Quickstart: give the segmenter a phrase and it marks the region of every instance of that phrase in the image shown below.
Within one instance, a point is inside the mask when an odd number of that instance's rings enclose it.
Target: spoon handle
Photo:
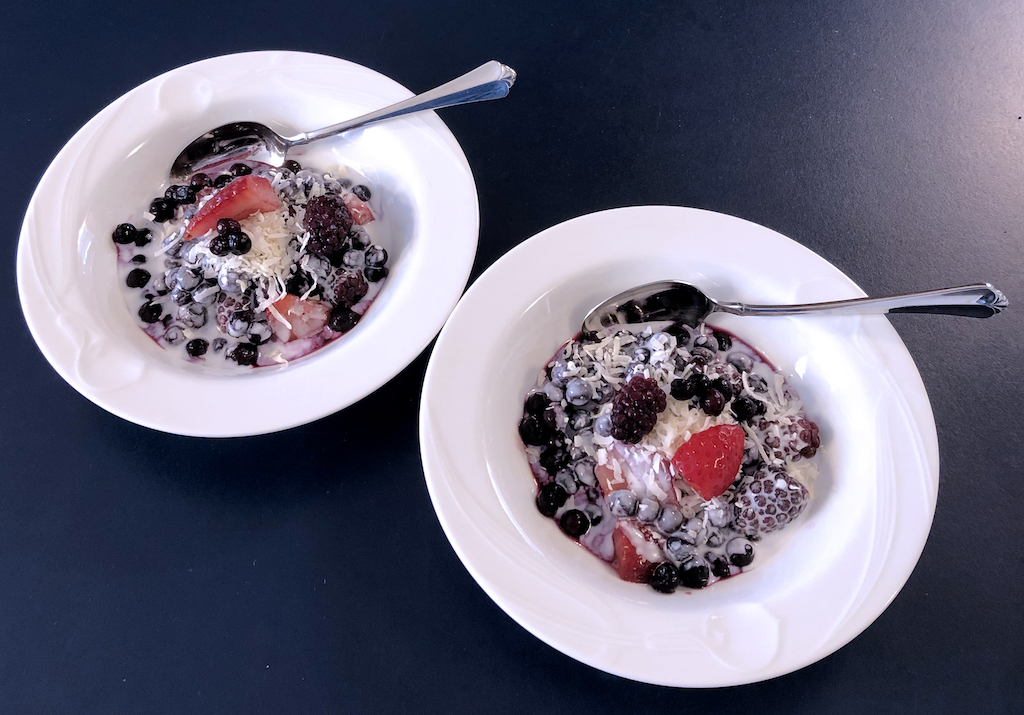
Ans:
[[[377,122],[415,112],[501,98],[507,95],[516,78],[515,70],[493,60],[432,90],[350,120],[291,138],[290,142],[294,145],[304,144]]]
[[[785,316],[812,313],[925,313],[987,318],[1000,312],[1008,305],[1007,297],[988,283],[871,298],[862,298],[839,301],[785,306],[747,305],[740,303],[719,303],[717,309],[727,313],[745,316]]]

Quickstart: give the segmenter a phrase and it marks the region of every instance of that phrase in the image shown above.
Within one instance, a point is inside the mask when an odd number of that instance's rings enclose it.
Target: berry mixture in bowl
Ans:
[[[610,564],[624,581],[647,583],[660,592],[702,588],[750,568],[759,542],[791,524],[806,508],[817,469],[812,460],[820,445],[817,425],[808,418],[797,394],[756,350],[729,333],[704,325],[692,328],[675,324],[662,331],[631,332],[621,327],[579,335],[565,344],[543,370],[527,396],[519,429],[537,485],[537,508],[586,549]]]
[[[254,162],[239,162],[220,174],[196,173],[186,185],[170,185],[137,220],[118,225],[111,234],[118,251],[119,275],[125,299],[146,334],[165,349],[178,352],[185,360],[211,368],[243,368],[279,365],[315,351],[354,328],[378,294],[388,273],[388,256],[371,203],[376,192],[365,179],[346,167],[321,173],[288,160],[281,169]]]

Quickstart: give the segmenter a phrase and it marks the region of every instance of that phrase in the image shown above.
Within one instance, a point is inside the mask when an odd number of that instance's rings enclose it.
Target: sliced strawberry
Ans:
[[[651,573],[658,562],[648,560],[638,549],[636,545],[652,541],[650,534],[646,534],[640,529],[639,525],[627,522],[619,522],[612,533],[612,537],[615,553],[611,564],[622,580],[639,583],[648,583]]]
[[[274,311],[269,311],[271,326],[280,341],[285,342],[310,335],[322,329],[327,323],[330,313],[330,307],[324,302],[317,300],[302,300],[295,296],[288,294],[273,304]],[[277,316],[275,310],[288,324],[283,323]]]
[[[665,503],[674,503],[678,501],[668,456],[651,448],[620,443],[616,443],[607,450],[607,462],[596,467],[595,474],[606,497],[613,491],[621,489],[629,489],[642,496],[652,496]]]
[[[346,194],[343,198],[344,203],[351,213],[354,225],[364,225],[374,220],[374,216],[369,206],[353,194]]]
[[[246,175],[235,179],[218,191],[193,217],[186,230],[186,238],[202,236],[216,227],[217,221],[222,218],[242,220],[257,212],[269,212],[280,208],[280,201],[267,178],[250,175]]]
[[[744,430],[738,426],[729,424],[714,426],[692,435],[690,439],[678,448],[672,459],[673,464],[683,478],[705,501],[723,494],[737,477],[742,462],[744,451]]]

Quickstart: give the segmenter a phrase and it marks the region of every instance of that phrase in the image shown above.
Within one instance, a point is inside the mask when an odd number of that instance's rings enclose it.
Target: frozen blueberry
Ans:
[[[536,500],[537,507],[541,514],[547,517],[553,517],[568,499],[568,492],[561,486],[555,482],[551,482],[540,488]]]
[[[157,303],[148,302],[142,305],[139,310],[138,314],[141,320],[146,323],[151,324],[158,322],[160,320],[162,313],[162,307]]]
[[[352,187],[351,192],[355,194],[357,198],[364,202],[369,200],[371,195],[369,188],[364,185],[360,184]]]
[[[727,403],[733,396],[733,391],[729,382],[723,377],[718,377],[711,381],[711,388],[719,391],[723,396]]]
[[[229,171],[232,176],[237,177],[248,175],[252,173],[252,168],[244,163],[235,163],[230,167]]]
[[[731,563],[736,566],[742,568],[750,564],[754,557],[754,551],[752,543],[748,539],[741,537],[737,537],[730,540],[726,546],[726,552]]]
[[[587,504],[584,508],[584,512],[590,521],[590,526],[596,526],[601,523],[604,517],[604,512],[602,508],[595,504]]]
[[[188,328],[194,329],[198,329],[202,327],[206,324],[208,317],[207,309],[202,305],[196,303],[192,303],[179,309],[177,315],[179,321]]]
[[[126,285],[131,288],[142,288],[150,281],[151,275],[147,270],[140,268],[135,268],[130,271],[126,278]]]
[[[634,352],[632,357],[635,362],[640,363],[647,363],[650,359],[650,352],[647,348],[639,347]]]
[[[205,188],[212,186],[212,181],[207,174],[201,172],[192,176],[190,180],[189,185],[194,191],[198,192]]]
[[[745,353],[736,351],[729,354],[726,359],[727,363],[732,365],[742,372],[749,372],[753,366],[753,361],[751,357]]]
[[[729,561],[725,555],[712,552],[705,553],[705,559],[710,566],[710,570],[712,574],[719,578],[727,578],[731,575],[731,571]]]
[[[177,204],[191,204],[196,202],[196,192],[191,186],[175,185],[171,185],[165,192],[165,198]]]
[[[388,256],[386,250],[382,247],[378,245],[370,245],[365,251],[365,261],[368,266],[383,266],[387,261]]]
[[[542,452],[539,459],[540,464],[549,474],[554,475],[569,464],[571,456],[567,450],[561,445],[556,443],[546,447]]]
[[[171,299],[174,304],[180,306],[185,306],[192,302],[192,293],[177,286],[175,286],[171,291]]]
[[[571,404],[577,406],[582,406],[589,402],[592,396],[592,391],[589,384],[581,378],[576,377],[569,380],[566,385],[565,394],[565,399]]]
[[[657,591],[665,594],[674,593],[680,583],[679,574],[675,566],[668,562],[661,562],[652,571],[649,581],[649,585]]]
[[[550,405],[550,399],[542,392],[534,392],[526,398],[525,406],[525,410],[528,414],[539,415]]]
[[[567,493],[572,494],[578,490],[579,486],[571,469],[563,469],[555,477],[555,483],[561,486]]]
[[[659,529],[664,533],[668,534],[677,530],[683,521],[683,516],[679,509],[672,505],[666,505],[662,510],[656,522]]]
[[[757,415],[758,403],[759,402],[748,396],[742,396],[733,401],[731,408],[733,414],[737,421],[742,422],[748,421]]]
[[[678,400],[685,400],[695,397],[699,398],[704,396],[710,387],[711,383],[710,379],[705,375],[701,373],[695,373],[682,380],[677,379],[672,382],[670,389],[672,396]]]
[[[251,250],[252,246],[251,238],[243,232],[240,231],[231,233],[226,236],[228,248],[230,252],[236,255],[245,255]]]
[[[369,244],[370,239],[366,231],[360,226],[353,226],[349,231],[346,237],[354,250],[364,250]]]
[[[525,444],[535,446],[545,446],[550,442],[552,435],[552,431],[544,421],[535,415],[528,415],[520,422],[519,429],[519,433],[522,440]]]
[[[211,285],[201,285],[193,294],[193,300],[197,303],[207,306],[211,305],[215,303],[220,293],[219,286],[215,282]]]
[[[241,366],[256,366],[258,359],[258,351],[256,346],[245,343],[240,343],[226,354],[226,357],[235,361]]]
[[[232,233],[239,232],[241,231],[241,227],[238,221],[230,218],[222,218],[217,221],[216,227],[219,234],[228,235]]]
[[[211,347],[214,352],[218,352],[224,348],[227,343],[226,339],[222,338],[216,338],[211,342]]]
[[[731,349],[732,345],[732,339],[730,335],[723,331],[714,331],[713,335],[718,344],[718,349],[723,352]]]
[[[560,518],[559,523],[562,531],[572,538],[578,538],[585,534],[589,529],[591,525],[590,519],[583,511],[572,509],[565,512]]]
[[[213,184],[215,188],[220,189],[222,188],[232,181],[235,178],[230,174],[222,174],[215,179],[214,178]]]
[[[707,586],[710,576],[710,569],[704,560],[698,557],[693,557],[682,563],[679,569],[680,579],[680,584],[687,588],[700,589]]]
[[[593,419],[593,415],[585,409],[581,409],[573,412],[569,419],[569,426],[578,433],[586,430],[592,425]]]
[[[653,498],[647,497],[639,502],[636,516],[639,521],[647,523],[654,522],[657,518],[661,510],[661,506],[659,502]]]
[[[185,340],[185,335],[183,329],[175,325],[168,328],[163,337],[166,342],[171,345],[177,345],[183,343]]]
[[[558,403],[564,398],[564,392],[560,386],[553,382],[549,382],[544,385],[544,393],[552,403]]]
[[[112,234],[112,238],[115,243],[126,245],[134,242],[137,236],[137,230],[134,225],[127,223],[122,223],[116,227]]]
[[[612,425],[610,415],[606,413],[601,415],[595,420],[594,426],[594,430],[599,436],[607,437],[611,435]]]
[[[218,234],[211,239],[209,243],[209,247],[210,251],[214,256],[221,257],[227,256],[231,251],[228,237],[222,234]]]
[[[261,345],[269,341],[273,334],[273,330],[266,321],[257,321],[252,323],[246,336],[253,345]]]
[[[190,291],[196,288],[202,280],[202,274],[199,270],[191,269],[184,269],[178,272],[175,279],[176,285],[181,289]]]
[[[292,160],[286,160],[281,167],[293,173],[296,173],[302,170],[301,166],[298,161]]]
[[[233,294],[240,293],[244,288],[244,284],[238,272],[225,268],[219,272],[217,280],[219,288],[226,293]]]
[[[711,416],[717,416],[723,411],[726,403],[726,399],[722,393],[717,389],[711,388],[706,393],[700,400],[700,406],[703,411]]]
[[[706,347],[700,347],[694,346],[691,351],[690,363],[700,366],[708,365],[714,358],[715,352]]]
[[[152,240],[152,231],[148,228],[142,228],[137,231],[135,242],[136,247],[143,247],[149,244]]]
[[[621,518],[630,517],[636,514],[638,506],[638,501],[636,496],[631,490],[625,489],[614,490],[609,494],[607,502],[610,510],[613,515]]]
[[[337,333],[345,333],[351,330],[358,323],[360,316],[349,308],[344,306],[337,306],[332,310],[327,324],[329,329]]]
[[[578,480],[583,484],[590,486],[596,485],[596,466],[594,461],[588,458],[578,460],[574,466],[574,472]]]
[[[153,216],[155,221],[162,223],[174,217],[175,203],[167,198],[157,198],[150,203],[149,211]]]
[[[145,256],[140,254],[134,256],[130,259],[132,264],[145,264],[147,260]]]
[[[688,543],[683,539],[677,536],[671,536],[666,540],[665,549],[672,559],[678,562],[682,562],[695,554],[695,549],[694,545]]]
[[[186,344],[186,353],[192,357],[199,357],[203,355],[207,352],[209,345],[207,341],[201,338],[197,338],[190,341]]]
[[[384,279],[388,273],[388,268],[381,266],[367,266],[364,270],[364,274],[368,282],[375,283]]]
[[[694,339],[693,344],[694,348],[699,348],[708,350],[712,353],[718,352],[719,344],[714,336],[702,335]]]
[[[763,394],[768,392],[767,382],[761,376],[754,374],[747,374],[747,383],[752,391],[759,394]]]
[[[362,251],[354,250],[355,249],[344,252],[342,262],[344,266],[350,269],[355,270],[361,269],[364,265],[365,259],[365,255]]]
[[[252,321],[252,315],[251,311],[245,310],[236,310],[230,314],[227,322],[226,331],[231,337],[240,338],[244,336],[248,331]]]

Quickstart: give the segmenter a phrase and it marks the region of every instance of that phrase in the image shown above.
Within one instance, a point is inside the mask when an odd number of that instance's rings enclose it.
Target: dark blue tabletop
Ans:
[[[1024,11],[1015,0],[763,2],[369,2],[277,5],[255,1],[217,4],[16,3],[5,7],[0,25],[0,92],[8,169],[0,175],[5,224],[0,325],[6,338],[0,467],[0,712],[150,713],[431,712],[1001,713],[1024,712],[1024,556],[1021,344],[1024,334],[1024,201]],[[841,268],[871,295],[990,280],[1008,294],[1012,309],[991,321],[906,315],[891,318],[918,364],[935,412],[943,468],[934,527],[917,568],[888,609],[857,639],[817,664],[770,682],[716,691],[681,691],[629,682],[576,663],[525,632],[489,599],[460,564],[434,516],[424,483],[417,442],[418,400],[429,349],[383,388],[341,413],[273,436],[217,441],[175,437],[137,427],[99,409],[67,385],[38,352],[19,310],[14,265],[19,227],[35,184],[60,147],[94,114],[129,89],[169,69],[210,56],[253,49],[293,49],[336,55],[373,68],[420,92],[494,57],[516,68],[520,78],[507,100],[440,112],[465,149],[479,186],[482,228],[474,278],[504,253],[541,229],[585,212],[632,204],[673,204],[712,209],[761,223],[799,241]]]

